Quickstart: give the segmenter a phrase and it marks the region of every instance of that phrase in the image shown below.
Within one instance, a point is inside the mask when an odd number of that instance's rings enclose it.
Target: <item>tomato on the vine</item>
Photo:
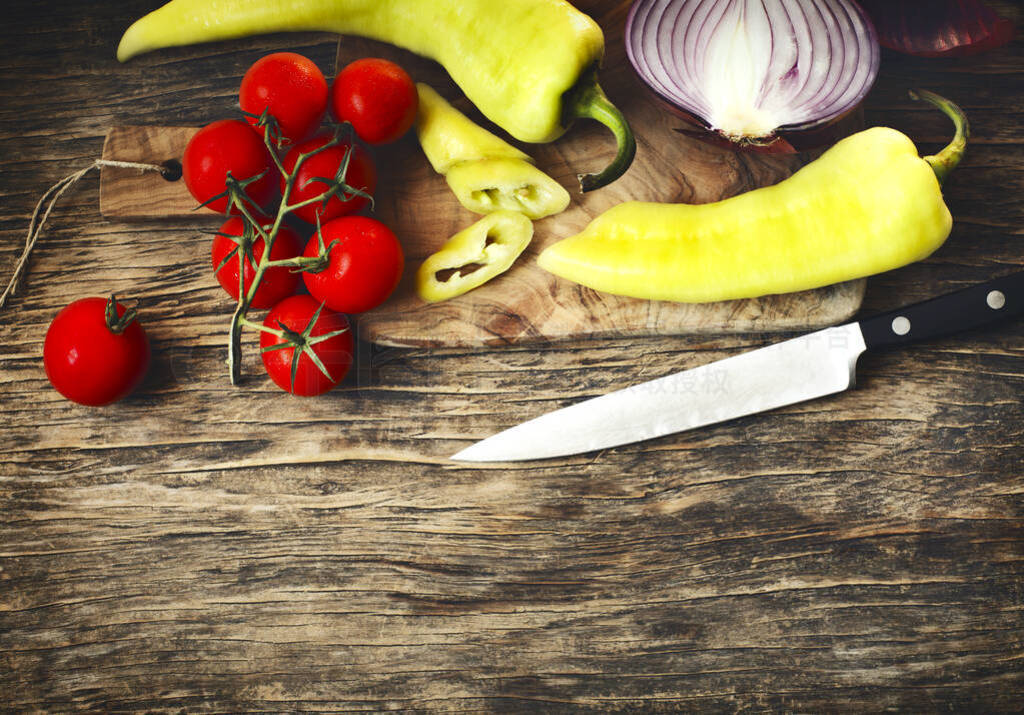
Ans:
[[[264,320],[264,326],[277,332],[261,331],[262,360],[269,376],[283,390],[302,396],[315,396],[331,390],[345,377],[352,363],[354,343],[347,317],[330,310],[309,295],[296,295],[285,299],[273,307]]]
[[[183,155],[182,166],[183,179],[191,195],[199,202],[218,212],[228,212],[228,199],[226,195],[211,201],[214,197],[226,192],[226,177],[229,172],[238,181],[253,180],[243,188],[249,198],[258,206],[267,207],[274,196],[277,188],[276,169],[261,136],[249,124],[240,120],[227,119],[216,121],[200,129],[188,143]]]
[[[310,293],[333,310],[345,313],[360,313],[377,307],[387,299],[398,285],[404,266],[404,255],[398,239],[386,225],[376,219],[360,216],[348,216],[335,219],[323,225],[319,233],[314,235],[306,245],[304,255],[311,258],[319,255],[320,245],[330,246],[328,265],[318,272],[302,272],[303,279]]]
[[[146,334],[134,317],[134,313],[110,298],[91,297],[74,301],[58,312],[48,328],[44,341],[43,355],[45,372],[54,388],[68,399],[84,405],[97,406],[109,404],[125,397],[141,382],[149,365],[150,351]]]
[[[348,121],[362,140],[370,144],[383,144],[395,141],[407,132],[415,121],[418,105],[418,96],[414,83],[406,71],[395,63],[380,58],[365,58],[352,62],[339,72],[331,88],[331,102],[333,115],[340,121]]]
[[[257,125],[260,117],[265,110],[276,119],[281,138],[287,143],[293,144],[306,138],[317,130],[326,112],[328,100],[328,83],[315,63],[302,55],[292,52],[276,52],[263,57],[255,62],[245,74],[241,83],[239,95],[240,108],[247,114],[246,120],[262,134],[266,128]]]
[[[218,281],[227,293],[237,301],[239,297],[239,264],[243,265],[244,292],[249,292],[258,265],[263,256],[265,245],[264,239],[240,217],[232,217],[220,227],[211,245],[211,263]],[[250,306],[255,309],[269,308],[284,298],[293,295],[299,283],[299,275],[287,266],[275,266],[265,269]],[[297,233],[285,226],[280,226],[269,255],[271,260],[280,260],[294,258],[302,252],[303,242]],[[264,230],[269,232],[271,225],[263,225]]]
[[[304,161],[295,173],[295,168],[300,154],[308,154],[331,141],[332,134],[322,133],[296,146],[288,152],[282,163],[288,174],[297,173],[290,195],[285,198],[290,206],[323,195],[333,187],[324,180],[339,179],[345,183],[325,203],[316,201],[295,210],[295,215],[309,223],[323,222],[359,211],[369,203],[368,197],[351,193],[353,189],[372,197],[376,187],[376,169],[367,151],[360,144],[342,139],[337,143],[322,149]],[[338,177],[347,158],[348,164],[342,177]],[[285,192],[285,178],[281,177],[281,191]]]

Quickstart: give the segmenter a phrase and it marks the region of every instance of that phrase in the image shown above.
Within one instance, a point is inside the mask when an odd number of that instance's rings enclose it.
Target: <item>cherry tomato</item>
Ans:
[[[400,244],[392,231],[381,222],[369,217],[351,216],[335,219],[323,225],[321,231],[324,247],[337,240],[329,254],[329,265],[319,272],[303,272],[303,279],[310,293],[333,310],[345,313],[359,313],[376,307],[385,301],[395,289],[400,279],[404,265],[404,255]],[[319,256],[320,240],[315,234],[306,245],[304,256]]]
[[[332,112],[338,120],[350,122],[361,139],[370,144],[383,144],[395,141],[408,131],[415,121],[418,105],[418,96],[414,83],[408,74],[398,64],[377,58],[364,58],[347,65],[335,78],[331,91]]]
[[[263,255],[265,243],[262,237],[252,229],[250,237],[245,235],[245,223],[241,217],[232,217],[220,227],[212,243],[211,252],[211,262],[219,283],[230,296],[237,301],[239,296],[239,263],[243,265],[244,291],[249,292],[256,268]],[[288,266],[270,267],[264,273],[250,306],[255,309],[265,309],[293,294],[299,283],[299,275]],[[299,235],[283,225],[278,231],[269,257],[273,260],[292,259],[301,253],[303,245]],[[249,247],[249,257],[245,257],[247,243]],[[268,231],[272,227],[268,224],[262,227]]]
[[[352,188],[361,190],[372,196],[376,186],[376,169],[367,151],[361,145],[343,140],[311,156],[300,167],[287,201],[291,205],[322,195],[330,189],[329,185],[316,179],[332,179],[336,177],[347,155],[352,152],[344,177],[344,183]],[[340,190],[330,197],[325,205],[321,202],[315,202],[297,209],[294,214],[308,223],[315,224],[318,216],[321,223],[358,211],[368,204],[368,199]],[[333,135],[321,134],[294,147],[285,157],[282,163],[288,174],[294,173],[299,154],[308,153],[328,143]],[[285,191],[285,178],[281,178],[281,191]]]
[[[110,404],[128,395],[141,382],[149,365],[150,353],[147,336],[132,314],[125,318],[126,308],[112,299],[92,297],[74,301],[61,310],[52,321],[45,336],[43,355],[45,371],[50,382],[57,391],[68,399],[84,405],[95,406]]]
[[[280,331],[284,327],[295,334],[297,342],[261,330],[262,359],[267,373],[276,384],[284,390],[300,396],[315,396],[331,390],[345,377],[352,363],[353,351],[353,339],[347,318],[330,310],[309,295],[296,295],[285,299],[273,307],[264,320],[264,326]],[[324,373],[310,356],[310,352],[314,353],[328,373]],[[300,351],[297,364],[293,373],[293,361],[296,350]],[[325,339],[321,336],[337,333]]]
[[[227,119],[213,122],[199,130],[188,143],[184,152],[182,164],[183,178],[190,193],[198,202],[203,203],[226,191],[226,176],[229,171],[236,180],[248,179],[264,173],[261,178],[246,186],[246,193],[255,203],[262,207],[268,206],[276,191],[275,167],[260,135],[244,121]],[[226,195],[207,204],[211,209],[223,213],[227,213],[228,201]]]
[[[318,129],[327,109],[328,95],[328,83],[314,62],[303,56],[292,52],[279,52],[265,56],[253,64],[244,76],[240,87],[239,100],[241,109],[248,114],[247,121],[263,135],[265,128],[257,126],[259,116],[266,110],[276,119],[281,136],[288,143],[293,144],[310,136]]]

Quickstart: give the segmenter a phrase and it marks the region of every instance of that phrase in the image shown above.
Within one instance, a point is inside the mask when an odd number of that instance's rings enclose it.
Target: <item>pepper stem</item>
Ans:
[[[954,122],[955,134],[951,142],[937,154],[923,157],[926,162],[931,166],[940,184],[943,184],[948,175],[960,162],[965,152],[970,132],[970,126],[966,115],[960,107],[951,101],[927,90],[910,90],[910,98],[916,101],[923,100],[938,108]]]
[[[602,123],[612,131],[617,143],[617,153],[611,163],[604,169],[597,173],[577,175],[582,192],[585,192],[600,188],[612,182],[624,174],[633,160],[636,149],[635,137],[624,115],[607,97],[597,81],[596,66],[585,73],[566,95],[563,113],[563,124],[567,125],[577,118],[590,118]]]

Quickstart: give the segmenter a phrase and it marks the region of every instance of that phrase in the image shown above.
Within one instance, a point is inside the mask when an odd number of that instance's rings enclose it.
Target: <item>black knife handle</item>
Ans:
[[[983,326],[1001,320],[1021,315],[1024,311],[1024,270],[991,281],[859,321],[867,349],[872,350],[898,346],[914,341],[938,337]]]

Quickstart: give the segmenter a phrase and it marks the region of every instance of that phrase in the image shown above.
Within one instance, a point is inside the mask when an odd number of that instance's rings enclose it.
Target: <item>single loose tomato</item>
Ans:
[[[197,201],[218,212],[227,213],[229,199],[225,196],[210,201],[214,197],[226,192],[226,177],[229,172],[233,178],[240,181],[254,179],[244,189],[249,198],[260,207],[267,207],[276,192],[275,166],[261,136],[244,121],[227,119],[213,122],[199,130],[187,144],[182,161],[183,178],[190,193]]]
[[[406,71],[395,63],[380,58],[364,58],[351,63],[341,70],[335,79],[331,91],[332,112],[338,120],[350,122],[361,139],[370,144],[383,144],[395,141],[408,131],[415,121],[418,105],[418,97],[414,83]]]
[[[359,211],[370,202],[366,196],[353,194],[351,190],[357,190],[371,197],[376,188],[376,169],[368,153],[361,145],[341,139],[338,143],[322,149],[306,159],[298,169],[290,194],[286,199],[290,206],[315,198],[333,190],[326,202],[316,201],[295,210],[294,214],[308,223],[315,224],[318,216],[321,223]],[[300,154],[307,154],[329,143],[334,135],[321,134],[296,146],[288,152],[282,163],[285,170],[289,175],[295,173]],[[333,187],[329,182],[339,178],[343,180],[344,186]],[[286,188],[286,178],[281,177],[282,194]],[[342,174],[346,159],[349,163]]]
[[[240,217],[232,217],[220,227],[212,243],[211,252],[211,262],[219,283],[233,299],[239,300],[239,265],[243,266],[244,292],[249,292],[258,265],[264,253],[265,243],[263,238]],[[265,270],[250,306],[255,309],[269,308],[284,298],[294,294],[299,282],[299,275],[287,266],[275,266]],[[281,226],[274,240],[270,255],[271,260],[293,259],[301,253],[303,246],[300,236],[286,226]],[[262,227],[269,233],[271,225],[267,224]]]
[[[147,336],[132,312],[116,302],[113,296],[109,299],[94,297],[77,300],[62,309],[52,321],[45,336],[43,354],[44,366],[48,379],[55,389],[68,399],[84,405],[95,406],[110,404],[128,395],[141,382],[149,365],[150,353]]]
[[[276,384],[284,390],[300,396],[315,396],[331,390],[344,378],[351,366],[353,355],[353,340],[347,317],[324,307],[322,303],[307,295],[296,295],[285,299],[273,307],[264,320],[264,327],[279,331],[280,335],[261,330],[262,359],[267,373]]]
[[[311,257],[319,255],[321,237],[324,247],[331,246],[328,265],[318,272],[302,272],[303,279],[310,294],[333,310],[345,313],[360,313],[376,307],[385,301],[398,285],[404,266],[404,256],[400,243],[392,231],[383,223],[372,218],[360,216],[349,216],[335,219],[323,225],[319,234],[315,234],[306,245],[304,255]]]
[[[247,121],[263,135],[265,128],[257,125],[259,118],[265,110],[276,119],[281,138],[287,143],[294,144],[313,134],[319,127],[326,112],[328,100],[328,83],[315,63],[300,54],[289,52],[278,52],[263,57],[252,65],[242,79],[239,95],[240,108],[247,113]]]

